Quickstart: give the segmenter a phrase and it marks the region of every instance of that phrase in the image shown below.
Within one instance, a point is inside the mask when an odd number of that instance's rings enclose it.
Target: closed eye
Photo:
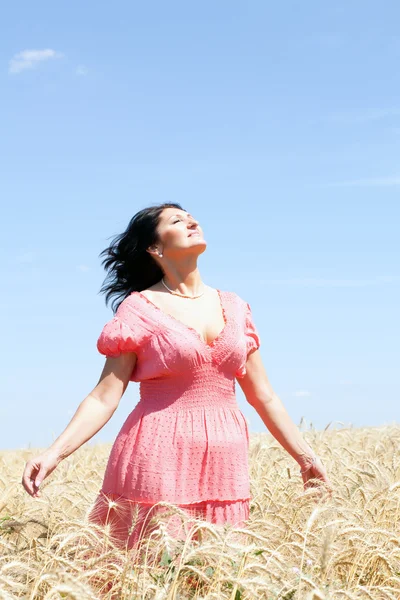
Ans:
[[[180,218],[176,219],[178,220],[173,221],[173,224],[175,224],[183,220]],[[192,218],[193,220],[193,217]]]

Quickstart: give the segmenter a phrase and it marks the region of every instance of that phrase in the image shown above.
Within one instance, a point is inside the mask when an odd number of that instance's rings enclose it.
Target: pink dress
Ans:
[[[111,525],[110,534],[126,547],[134,547],[143,535],[151,531],[150,517],[166,509],[156,503],[166,501],[178,506],[189,515],[198,516],[213,523],[243,526],[249,514],[250,487],[248,465],[249,434],[246,420],[237,403],[235,392],[235,379],[245,376],[247,355],[260,346],[260,339],[252,318],[250,305],[234,292],[218,290],[225,323],[223,330],[211,343],[206,343],[197,331],[159,308],[140,292],[133,292],[123,300],[114,316],[104,327],[97,342],[98,352],[113,358],[125,352],[136,352],[137,362],[129,380],[140,383],[140,400],[125,421],[113,444],[100,490],[90,514],[90,521]],[[171,532],[178,521],[171,520]]]

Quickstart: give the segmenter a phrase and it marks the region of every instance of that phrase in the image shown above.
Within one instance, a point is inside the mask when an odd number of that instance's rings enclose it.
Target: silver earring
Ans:
[[[159,251],[158,250],[158,255],[161,257],[164,255]]]

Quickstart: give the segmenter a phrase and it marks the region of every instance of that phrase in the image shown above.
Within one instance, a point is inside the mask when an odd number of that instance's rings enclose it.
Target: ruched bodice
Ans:
[[[235,391],[235,379],[231,374],[227,374],[212,363],[205,363],[174,377],[157,378],[153,380],[145,380],[140,383],[140,401],[147,412],[162,410],[169,410],[173,411],[200,408],[229,408],[237,410],[238,406]]]

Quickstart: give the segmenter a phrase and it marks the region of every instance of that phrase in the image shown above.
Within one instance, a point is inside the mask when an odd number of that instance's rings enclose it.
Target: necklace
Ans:
[[[201,297],[205,292],[205,288],[200,294],[193,296],[182,294],[178,292],[172,290],[168,287],[164,281],[164,278],[162,278],[161,281],[165,288],[172,294],[182,297],[186,298],[195,299]]]

